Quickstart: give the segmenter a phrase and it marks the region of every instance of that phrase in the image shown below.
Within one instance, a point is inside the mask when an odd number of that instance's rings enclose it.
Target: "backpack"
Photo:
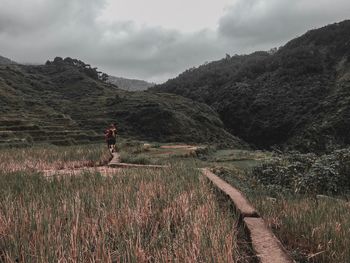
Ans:
[[[105,139],[107,140],[113,137],[113,131],[111,129],[107,129],[105,132]]]

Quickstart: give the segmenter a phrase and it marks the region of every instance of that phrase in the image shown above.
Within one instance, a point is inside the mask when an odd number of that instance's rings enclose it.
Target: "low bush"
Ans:
[[[152,163],[150,159],[146,155],[142,154],[131,154],[126,152],[122,152],[120,155],[120,161],[123,163],[140,164],[147,165]]]
[[[349,192],[350,188],[350,148],[335,151],[331,154],[317,156],[313,154],[303,154],[295,153],[284,155],[281,157],[277,157],[253,169],[251,173],[253,179],[266,186],[280,186],[291,190],[296,193],[323,194],[345,194]]]

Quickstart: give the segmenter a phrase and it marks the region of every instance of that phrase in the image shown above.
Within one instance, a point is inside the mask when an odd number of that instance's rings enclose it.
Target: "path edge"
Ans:
[[[200,170],[204,176],[217,188],[231,200],[241,219],[245,230],[244,232],[246,236],[251,242],[252,247],[256,255],[259,262],[264,263],[291,263],[295,262],[289,255],[278,238],[275,235],[265,222],[260,216],[257,211],[245,197],[243,193],[216,175],[208,168],[204,168]]]

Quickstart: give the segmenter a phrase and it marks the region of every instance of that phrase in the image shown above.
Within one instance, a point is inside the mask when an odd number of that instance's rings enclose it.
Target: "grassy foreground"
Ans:
[[[272,185],[264,186],[250,178],[251,173],[242,171],[237,165],[236,168],[229,170],[221,170],[217,169],[215,172],[228,182],[237,187],[247,196],[290,253],[296,262],[301,263],[323,263],[336,262],[343,263],[350,262],[350,216],[349,203],[343,199],[338,199],[321,195],[296,193],[284,188],[279,185]]]
[[[81,176],[63,176],[47,179],[41,174],[28,169],[1,170],[0,175],[0,262],[185,262],[248,262],[241,254],[237,246],[237,233],[235,229],[235,218],[225,204],[219,204],[211,188],[197,170],[180,163],[175,167],[160,171],[148,170],[130,170],[122,171],[112,176],[104,177],[99,174],[85,174]],[[64,159],[64,163],[85,160],[77,157],[79,154],[69,157],[62,148],[58,156],[50,157],[50,150],[44,150],[46,159],[37,151],[37,162],[44,163],[45,167],[54,167]],[[13,167],[18,167],[25,157],[21,151],[6,152],[1,155],[2,160],[11,160]],[[101,159],[95,152],[89,158],[95,162]],[[26,150],[36,152],[36,148]],[[36,158],[33,153],[32,162]]]
[[[48,145],[43,145],[27,148],[12,148],[0,150],[0,171],[4,172],[29,171],[35,171],[49,169],[65,169],[100,165],[107,164],[110,157],[110,154],[106,151],[107,147],[103,144],[91,144],[89,145],[82,145],[63,147]]]
[[[333,200],[316,200],[307,196],[285,196],[274,199],[259,194],[250,197],[259,211],[261,211],[262,215],[290,251],[293,251],[294,257],[300,262],[315,262],[319,263],[338,262],[350,262],[350,238],[350,214],[349,205],[344,202],[337,202]]]

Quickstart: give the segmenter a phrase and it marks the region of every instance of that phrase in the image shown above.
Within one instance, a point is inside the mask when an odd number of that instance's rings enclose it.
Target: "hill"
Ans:
[[[103,140],[102,132],[111,122],[117,122],[122,135],[148,140],[154,140],[162,142],[170,141],[191,142],[215,142],[225,144],[240,145],[240,141],[225,131],[222,123],[216,113],[208,106],[176,95],[164,94],[154,94],[147,92],[130,92],[122,90],[111,84],[104,82],[106,75],[79,60],[68,58],[55,58],[55,61],[49,61],[44,65],[35,66],[31,65],[0,65],[0,145],[23,145],[35,142],[48,142],[61,145],[99,141]]]
[[[1,65],[15,64],[17,63],[7,58],[0,55],[0,65]]]
[[[123,78],[119,77],[109,76],[108,78],[108,82],[117,86],[118,86],[118,88],[129,91],[143,91],[148,89],[149,88],[154,86],[155,85],[154,83],[150,83],[143,80],[131,79]]]
[[[233,134],[260,148],[268,148],[275,146],[303,151],[324,152],[350,144],[348,133],[350,129],[350,21],[345,21],[311,31],[289,42],[285,46],[270,52],[258,52],[248,55],[230,57],[188,70],[163,84],[152,88],[153,92],[164,92],[178,94],[207,104],[217,111],[228,130]]]

